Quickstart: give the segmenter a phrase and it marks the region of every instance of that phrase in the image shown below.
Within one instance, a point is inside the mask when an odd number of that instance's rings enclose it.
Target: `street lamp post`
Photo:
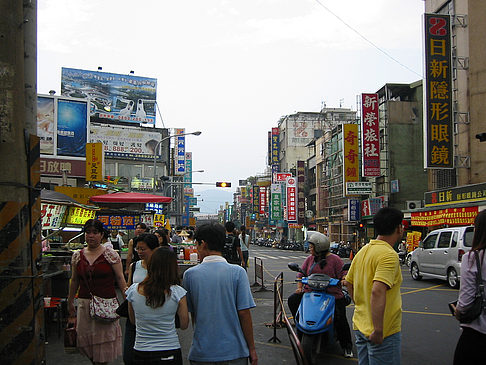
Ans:
[[[193,135],[198,136],[203,132],[199,131],[194,132],[186,133],[181,134],[169,135],[161,139],[157,144],[154,150],[153,172],[153,191],[155,194],[156,188],[156,168],[157,152],[159,148],[159,147],[162,143],[163,142],[171,138],[183,136],[188,135]]]

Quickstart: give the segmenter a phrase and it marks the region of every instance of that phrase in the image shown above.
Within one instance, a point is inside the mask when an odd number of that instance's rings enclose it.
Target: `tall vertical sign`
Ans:
[[[362,140],[362,160],[363,164],[362,175],[365,177],[376,177],[381,176],[380,169],[380,156],[379,133],[379,111],[378,94],[362,94],[362,116],[361,120]]]
[[[86,181],[103,181],[104,177],[103,164],[103,143],[86,143]]]
[[[192,152],[185,152],[185,168],[186,172],[183,176],[184,185],[184,202],[182,218],[182,225],[187,226],[191,224],[189,224],[190,216],[190,199],[193,195],[192,182]]]
[[[270,131],[268,131],[268,156],[267,163],[270,167],[272,163],[272,132]]]
[[[175,175],[184,175],[186,171],[185,162],[185,138],[184,134],[186,129],[182,128],[180,129],[175,129],[175,146],[174,150],[175,162]]]
[[[344,167],[343,171],[344,177],[344,191],[346,191],[346,182],[355,182],[359,181],[359,160],[358,129],[358,124],[343,124],[343,161]]]
[[[267,195],[267,191],[266,187],[260,187],[259,190],[259,213],[261,216],[265,216],[266,214],[266,207]]]
[[[271,137],[271,159],[272,173],[275,173],[279,171],[279,148],[280,150],[279,141],[279,128],[272,128]]]
[[[286,182],[287,200],[286,198],[287,204],[287,222],[297,222],[297,183],[295,177],[289,177]]]
[[[296,172],[297,178],[297,224],[302,225],[305,223],[305,197],[304,193],[305,179],[305,161],[297,161],[297,174]]]
[[[259,218],[259,208],[260,210],[259,200],[260,196],[259,191],[259,186],[253,186],[253,193],[252,195],[253,199],[252,203],[253,207],[253,212],[255,215],[255,219],[258,220]]]
[[[185,152],[185,168],[186,172],[183,176],[184,187],[192,187],[192,152]]]
[[[281,185],[279,184],[272,184],[271,187],[271,220],[274,221],[278,221],[282,219],[282,202]]]
[[[425,39],[426,85],[425,90],[426,106],[426,123],[425,134],[426,168],[453,168],[453,161],[452,102],[452,77],[450,15],[425,14]]]

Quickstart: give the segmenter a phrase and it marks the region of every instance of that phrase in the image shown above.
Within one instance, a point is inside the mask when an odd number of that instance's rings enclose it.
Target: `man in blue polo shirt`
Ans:
[[[233,365],[246,365],[250,359],[251,365],[257,365],[257,357],[254,343],[252,321],[250,309],[255,306],[246,272],[241,266],[230,264],[221,255],[225,240],[225,229],[220,223],[210,223],[200,226],[195,233],[195,238],[199,259],[203,261],[198,265],[189,269],[184,273],[183,286],[188,291],[187,295],[188,309],[191,314],[194,327],[193,341],[189,354],[191,365],[217,364],[221,362]]]

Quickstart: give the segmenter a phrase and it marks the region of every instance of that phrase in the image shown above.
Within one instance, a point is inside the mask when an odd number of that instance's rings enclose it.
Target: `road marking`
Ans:
[[[406,294],[414,293],[422,291],[425,291],[433,289],[440,287],[443,287],[443,284],[440,284],[435,286],[424,288],[418,289],[410,291],[403,293],[401,293],[402,296]]]
[[[451,317],[453,316],[449,313],[440,313],[430,312],[412,311],[402,310],[402,313],[419,314],[430,315],[443,316],[447,316]]]

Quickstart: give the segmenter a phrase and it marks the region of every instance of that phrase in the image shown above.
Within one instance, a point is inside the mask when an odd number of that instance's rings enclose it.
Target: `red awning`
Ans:
[[[173,199],[170,197],[168,197],[150,194],[140,193],[136,193],[132,192],[128,193],[119,192],[110,194],[93,196],[89,199],[93,202],[100,203],[170,203]]]

